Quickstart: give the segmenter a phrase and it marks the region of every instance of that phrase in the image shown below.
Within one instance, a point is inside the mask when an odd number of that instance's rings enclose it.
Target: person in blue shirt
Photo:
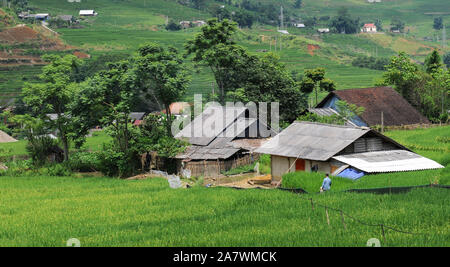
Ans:
[[[323,181],[323,183],[320,189],[320,192],[329,191],[331,188],[332,181],[331,180],[329,177],[329,174],[326,174],[326,176]]]

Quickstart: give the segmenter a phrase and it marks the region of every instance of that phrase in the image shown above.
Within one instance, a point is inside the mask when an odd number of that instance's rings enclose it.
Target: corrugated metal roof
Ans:
[[[68,21],[72,21],[73,17],[72,15],[58,15],[58,18],[62,19],[60,20]]]
[[[342,162],[343,162],[365,172],[370,173],[391,172],[410,171],[432,169],[445,168],[441,165],[434,161],[409,151],[403,150],[390,150],[388,151],[381,151],[361,153],[337,156],[332,158]]]
[[[307,110],[310,112],[316,114],[320,116],[326,116],[339,115],[339,113],[333,109],[331,108],[311,108]],[[358,126],[351,121],[346,119],[345,125],[350,126],[356,127]]]
[[[198,116],[188,125],[179,132],[174,138],[188,138],[190,143],[194,145],[201,145],[205,146],[212,142],[215,138],[225,131],[229,126],[235,123],[236,119],[245,115],[246,107],[222,107],[212,106],[205,109],[203,113]]]
[[[308,111],[312,113],[314,113],[320,116],[326,116],[337,115],[338,113],[334,110],[331,108],[309,108]]]
[[[135,120],[143,120],[145,113],[146,112],[131,112],[129,115],[130,119]]]
[[[310,122],[295,122],[282,132],[254,152],[288,157],[308,159],[311,160],[325,161],[329,159],[359,138],[371,130],[367,128],[358,128],[347,126],[333,125]]]
[[[184,153],[182,153],[176,156],[177,159],[181,159],[202,160],[208,160],[227,159],[229,158],[239,151],[240,149],[230,147],[222,148],[215,148],[200,146],[191,146],[186,149]]]
[[[90,14],[88,15],[93,14],[96,12],[93,10],[80,10],[79,13],[81,15],[83,15]]]
[[[270,139],[262,139],[258,138],[256,139],[237,139],[232,141],[232,146],[235,148],[241,148],[252,152],[259,148],[260,147]]]

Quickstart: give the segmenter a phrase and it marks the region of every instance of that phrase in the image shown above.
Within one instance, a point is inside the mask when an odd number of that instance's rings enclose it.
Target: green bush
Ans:
[[[37,136],[31,138],[28,143],[26,147],[27,152],[29,153],[33,162],[37,166],[42,166],[48,163],[48,157],[53,154],[57,156],[55,161],[63,161],[60,154],[62,150],[59,148],[57,140],[53,139],[48,136]]]
[[[66,165],[67,164],[53,164],[55,165],[51,165],[45,168],[42,168],[40,172],[41,175],[54,176],[71,176],[72,172],[70,170]]]
[[[68,168],[73,171],[83,172],[87,172],[96,171],[100,169],[100,157],[98,152],[79,152],[72,154],[68,162],[65,163]]]
[[[262,154],[258,162],[260,163],[259,169],[261,174],[271,174],[271,156],[266,154],[263,155]]]
[[[111,144],[104,144],[103,151],[98,153],[99,166],[98,167],[101,172],[106,175],[112,177],[116,176],[123,177],[128,177],[134,174],[139,168],[140,164],[140,160],[137,155],[137,154],[131,151],[127,154],[120,151]]]
[[[19,161],[15,161],[7,162],[6,165],[8,169],[4,171],[0,171],[0,175],[3,176],[11,176],[15,177],[25,175],[31,175],[32,171],[33,164],[32,160],[17,160]]]
[[[439,163],[443,165],[444,167],[449,165],[450,163],[450,154],[448,153],[446,153],[439,161]]]

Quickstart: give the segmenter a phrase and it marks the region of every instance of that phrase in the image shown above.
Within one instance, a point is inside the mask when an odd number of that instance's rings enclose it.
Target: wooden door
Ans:
[[[296,171],[305,171],[305,160],[303,159],[297,159],[296,162]]]

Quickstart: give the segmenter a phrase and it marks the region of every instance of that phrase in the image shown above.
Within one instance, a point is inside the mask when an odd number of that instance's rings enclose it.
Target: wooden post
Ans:
[[[327,221],[327,223],[330,227],[330,222],[328,210],[327,206],[325,206],[325,210]]]
[[[342,211],[340,211],[340,213],[343,225],[345,230],[347,230],[347,228],[345,223],[344,216]]]
[[[382,110],[381,115],[381,132],[384,133],[384,114]]]
[[[310,199],[312,207],[312,210],[314,210],[314,206],[313,199],[311,197]]]
[[[382,234],[384,242],[386,243],[386,239],[385,234],[384,225],[383,224],[379,225],[381,226]]]

